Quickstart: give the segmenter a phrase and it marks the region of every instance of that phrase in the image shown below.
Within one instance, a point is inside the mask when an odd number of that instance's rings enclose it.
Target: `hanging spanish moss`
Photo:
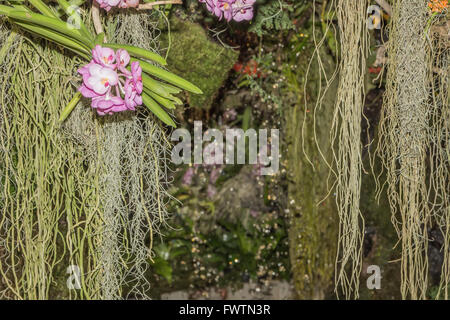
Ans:
[[[165,190],[166,176],[166,160],[168,143],[163,130],[142,108],[138,113],[118,115],[101,121],[99,157],[100,161],[99,184],[100,202],[102,209],[101,229],[102,233],[99,243],[98,261],[100,269],[101,297],[105,299],[119,299],[124,297],[144,299],[148,297],[150,286],[147,273],[149,266],[153,235],[158,232],[159,227],[164,221],[167,215],[165,206],[168,198]],[[119,43],[135,45],[146,49],[157,50],[159,32],[157,28],[158,12],[152,14],[134,13],[119,13],[109,18],[106,31],[109,38]]]
[[[425,299],[428,283],[428,261],[427,257],[428,241],[428,229],[430,225],[430,212],[426,182],[426,153],[429,146],[430,120],[428,61],[428,49],[426,31],[428,17],[424,0],[399,0],[394,2],[392,21],[387,48],[388,54],[388,68],[386,92],[381,122],[381,142],[379,150],[387,171],[388,195],[392,212],[392,221],[401,240],[402,251],[401,264],[401,274],[402,280],[401,291],[403,298]]]
[[[65,138],[60,129],[58,114],[62,105],[67,102],[68,92],[72,91],[72,72],[79,59],[70,59],[52,46],[36,43],[28,37],[18,34],[13,31],[5,43],[2,63],[2,85],[1,158],[1,184],[2,218],[0,227],[2,240],[1,272],[6,276],[2,277],[6,283],[2,294],[8,297],[23,299],[48,299],[58,263],[62,262],[66,248],[64,232],[66,227],[63,221],[66,213],[70,216],[72,208],[67,200],[76,198],[75,194],[89,193],[92,188],[91,179],[86,179],[75,193],[67,193],[73,180],[78,181],[80,176],[71,169],[83,167],[82,160],[77,154],[76,147]],[[2,27],[2,37],[11,31]],[[89,206],[89,196],[82,203]],[[67,177],[68,172],[74,175]]]
[[[449,94],[450,84],[449,80],[450,68],[449,62],[450,46],[448,31],[450,26],[449,21],[441,21],[437,19],[431,21],[429,32],[427,35],[428,43],[430,49],[427,56],[428,62],[427,69],[431,95],[430,102],[430,121],[429,156],[430,162],[429,167],[429,199],[430,207],[433,213],[433,222],[443,235],[444,243],[441,249],[443,253],[443,261],[441,275],[441,279],[438,292],[436,296],[437,299],[449,299],[450,273],[450,197],[449,193],[450,187],[450,172],[449,168],[450,150],[450,110],[449,105],[450,99]]]
[[[326,1],[322,6],[322,23],[325,37],[315,46],[319,47],[326,44],[337,53],[339,62],[338,67],[330,77],[324,69],[324,75],[327,80],[328,86],[324,91],[326,93],[335,76],[339,77],[339,86],[334,109],[330,140],[333,147],[333,162],[329,167],[335,179],[334,183],[337,208],[339,219],[339,232],[335,274],[336,290],[338,297],[342,293],[347,299],[358,297],[359,280],[361,271],[362,255],[362,246],[364,231],[364,221],[359,209],[362,165],[361,152],[362,148],[361,139],[361,122],[365,96],[364,85],[364,79],[368,49],[368,38],[366,26],[366,19],[367,1],[358,1],[340,0],[330,2],[330,12],[326,12]],[[337,35],[333,34],[331,12],[335,9],[338,25]],[[319,110],[323,102],[320,98],[315,110]],[[336,46],[335,37],[339,37],[339,47]],[[327,16],[329,20],[325,22]]]
[[[368,46],[367,32],[365,20],[367,8],[367,1],[358,1],[340,0],[336,5],[340,42],[340,48],[339,85],[334,116],[331,141],[336,145],[337,151],[334,155],[337,179],[336,184],[336,200],[340,219],[336,275],[336,285],[340,286],[346,298],[358,297],[359,281],[362,259],[362,246],[364,231],[364,222],[359,208],[362,167],[361,152],[362,148],[361,139],[361,122],[365,96],[364,91],[364,78]]]

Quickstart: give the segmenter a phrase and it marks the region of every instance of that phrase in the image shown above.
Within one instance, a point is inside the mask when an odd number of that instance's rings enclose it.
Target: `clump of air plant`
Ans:
[[[141,94],[143,90],[142,75],[142,69],[137,61],[131,62],[131,71],[126,69],[131,57],[125,49],[118,49],[117,52],[109,48],[103,48],[98,45],[92,51],[93,58],[90,63],[77,70],[83,77],[83,83],[79,89],[82,95],[87,98],[91,98],[91,104],[92,108],[96,109],[99,115],[111,114],[118,112],[129,110],[134,111],[136,106],[142,105],[142,99]]]
[[[252,20],[254,15],[254,8],[253,6],[256,0],[198,0],[202,3],[206,3],[207,10],[209,11],[217,16],[220,21],[223,17],[228,21],[233,20],[239,22],[247,20],[248,21]]]

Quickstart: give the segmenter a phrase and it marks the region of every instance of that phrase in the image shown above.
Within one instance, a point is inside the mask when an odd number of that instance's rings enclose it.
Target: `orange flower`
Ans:
[[[257,62],[253,60],[250,60],[245,66],[241,63],[236,63],[233,67],[234,70],[239,73],[246,74],[253,77],[256,76],[259,78],[262,76],[258,66]]]
[[[448,9],[448,0],[432,0],[428,2],[428,7],[433,11],[431,12],[438,13],[443,12],[447,7]]]

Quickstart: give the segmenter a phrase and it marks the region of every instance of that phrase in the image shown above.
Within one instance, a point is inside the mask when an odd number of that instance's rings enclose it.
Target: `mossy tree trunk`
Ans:
[[[329,138],[333,114],[334,100],[337,89],[337,81],[333,83],[324,97],[322,108],[315,109],[316,103],[325,85],[325,80],[320,76],[319,65],[315,62],[311,65],[308,73],[308,64],[312,56],[313,44],[311,40],[296,63],[297,67],[289,77],[291,91],[297,95],[297,101],[286,114],[286,136],[289,174],[288,197],[288,205],[290,221],[289,237],[290,245],[290,257],[292,268],[294,284],[298,298],[303,299],[323,299],[328,294],[333,283],[333,279],[338,227],[338,221],[333,194],[324,199],[328,193],[327,182],[329,175],[329,168],[323,159],[322,155],[329,160],[331,156]],[[321,53],[326,70],[335,70],[333,57],[323,50]],[[305,80],[308,84],[304,91]]]

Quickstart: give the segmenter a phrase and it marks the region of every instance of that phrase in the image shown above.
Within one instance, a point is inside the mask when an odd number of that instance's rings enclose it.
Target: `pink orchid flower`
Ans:
[[[129,74],[129,72],[126,68],[130,60],[130,56],[126,50],[122,49],[118,49],[116,52],[116,54],[117,66],[120,71],[126,74]]]
[[[129,76],[124,85],[125,100],[125,104],[128,109],[134,110],[136,106],[142,104],[142,99],[141,94],[143,90],[142,75],[142,69],[138,62],[132,62],[131,67],[131,76]]]
[[[104,115],[108,114],[110,115],[114,113],[123,111],[127,110],[127,108],[124,101],[121,97],[105,95],[106,96],[100,96],[92,99],[92,103],[91,106],[95,109],[96,109],[98,114],[100,115]]]
[[[77,70],[82,75],[83,79],[83,83],[79,89],[78,89],[84,97],[89,98],[99,97],[99,94],[95,93],[92,89],[88,88],[85,84],[88,80],[91,75],[90,76],[89,70],[90,66],[94,65],[95,63],[91,61],[89,64],[84,66]]]
[[[99,45],[96,45],[92,52],[94,62],[103,66],[115,69],[116,65],[115,63],[116,59],[116,56],[113,49],[109,48],[104,48]]]
[[[223,13],[224,18],[228,21],[231,21],[233,18],[233,14],[234,10],[233,9],[233,5],[236,0],[219,0],[218,6],[219,8]]]
[[[253,11],[253,5],[255,2],[255,0],[237,0],[235,4],[233,6],[234,13],[233,15],[233,19],[238,22],[242,21],[247,20],[247,21],[252,20],[254,14]]]
[[[90,63],[80,68],[78,71],[83,77],[83,82],[79,89],[78,89],[84,97],[91,98],[91,106],[96,110],[99,115],[111,114],[127,110],[135,110],[136,106],[143,105],[141,94],[143,90],[142,73],[142,69],[137,61],[132,62],[130,70],[125,69],[130,61],[130,57],[127,51],[119,48],[116,52],[109,48],[103,48],[98,45],[92,51],[93,58]]]
[[[228,21],[234,20],[240,22],[246,20],[251,20],[254,15],[254,10],[253,6],[256,0],[198,0],[202,3],[206,3],[207,10],[216,15],[220,21],[223,17]]]
[[[93,90],[96,94],[101,95],[105,94],[110,91],[111,87],[116,85],[118,82],[118,77],[117,73],[113,70],[107,67],[103,67],[98,64],[92,64],[89,68],[89,76],[84,83],[89,89]]]
[[[207,10],[214,14],[221,20],[223,16],[223,12],[220,8],[219,5],[219,1],[221,0],[206,0],[206,4]]]
[[[129,80],[128,79],[124,86],[125,90],[125,97],[124,102],[125,100],[125,106],[130,110],[135,110],[135,107],[142,104],[142,97],[138,93],[135,85],[134,85],[133,81]]]
[[[99,7],[106,9],[104,10],[108,11],[113,7],[118,6],[121,0],[94,0],[101,6]]]
[[[141,94],[143,90],[142,73],[142,69],[140,66],[139,62],[135,62],[137,61],[131,63],[131,71],[133,83],[135,87],[138,94]]]
[[[120,8],[123,8],[138,7],[139,3],[139,0],[122,0],[119,5]]]

